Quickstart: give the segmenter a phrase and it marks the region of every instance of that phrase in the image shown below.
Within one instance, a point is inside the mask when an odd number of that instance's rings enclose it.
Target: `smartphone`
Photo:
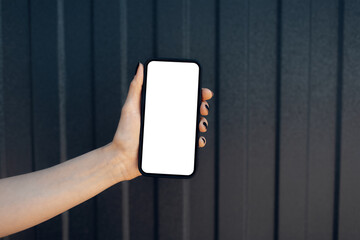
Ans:
[[[200,65],[197,61],[191,60],[157,60],[149,60],[145,65],[144,79],[142,91],[141,112],[141,123],[139,153],[139,169],[142,174],[147,176],[168,177],[191,177],[195,172],[198,144],[198,135],[199,109],[201,101],[200,84]]]

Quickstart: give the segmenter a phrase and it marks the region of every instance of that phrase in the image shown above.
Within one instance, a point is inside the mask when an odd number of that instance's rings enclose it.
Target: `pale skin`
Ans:
[[[121,115],[117,130],[112,142],[107,145],[65,162],[43,170],[17,176],[6,178],[0,180],[0,238],[31,227],[47,220],[93,197],[108,188],[117,183],[135,178],[141,175],[138,169],[138,156],[140,125],[140,103],[143,78],[143,65],[140,64],[130,85],[126,101],[121,111]],[[209,105],[206,101],[212,98],[213,94],[208,88],[202,88],[202,102],[200,108],[200,114],[204,116],[208,115]],[[208,123],[205,117],[201,117],[199,124],[199,132],[206,132]],[[199,136],[199,147],[204,147],[206,143],[205,137]]]

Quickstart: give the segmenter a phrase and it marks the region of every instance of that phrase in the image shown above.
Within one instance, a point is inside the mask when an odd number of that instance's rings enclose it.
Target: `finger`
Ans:
[[[199,147],[201,148],[205,146],[206,145],[206,141],[205,137],[201,136],[199,139]]]
[[[201,117],[199,124],[199,128],[200,132],[206,132],[208,127],[208,123],[206,119],[207,118]]]
[[[208,100],[212,98],[214,94],[210,89],[206,88],[202,88],[202,92],[201,93],[202,97],[202,101]]]
[[[200,114],[204,116],[207,116],[209,112],[209,103],[208,105],[207,101],[202,101],[200,108]]]
[[[138,65],[134,78],[134,80],[139,82],[141,85],[143,81],[143,75],[144,71],[143,71],[144,69],[143,64],[139,62]]]
[[[136,73],[132,81],[131,81],[127,97],[126,101],[133,101],[140,104],[141,95],[141,91],[143,82],[143,65],[140,63],[139,62]]]

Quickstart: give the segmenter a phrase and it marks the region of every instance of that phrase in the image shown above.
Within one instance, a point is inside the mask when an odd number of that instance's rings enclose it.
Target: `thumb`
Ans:
[[[144,76],[143,70],[144,72],[143,65],[140,63],[139,62],[136,73],[132,81],[131,81],[127,97],[126,102],[131,102],[136,104],[140,104],[141,97],[141,93],[143,82],[143,74]]]

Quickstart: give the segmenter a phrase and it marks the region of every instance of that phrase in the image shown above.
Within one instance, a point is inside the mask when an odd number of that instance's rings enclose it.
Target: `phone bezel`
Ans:
[[[200,63],[196,60],[192,59],[185,59],[163,58],[153,58],[146,61],[144,65],[144,74],[142,90],[141,95],[141,121],[139,141],[138,162],[138,166],[140,173],[144,176],[152,177],[171,178],[189,178],[193,177],[196,172],[197,168],[198,160],[197,161],[198,154],[198,150],[199,146],[198,145],[199,133],[198,124],[200,120],[200,113],[199,113],[201,102],[201,67]],[[144,127],[145,109],[146,90],[147,78],[147,72],[148,64],[153,61],[179,62],[188,62],[197,64],[199,68],[198,83],[198,92],[197,107],[196,126],[195,149],[194,164],[194,168],[193,172],[189,175],[162,174],[146,173],[148,172],[143,171],[141,163],[142,163],[143,134]]]

